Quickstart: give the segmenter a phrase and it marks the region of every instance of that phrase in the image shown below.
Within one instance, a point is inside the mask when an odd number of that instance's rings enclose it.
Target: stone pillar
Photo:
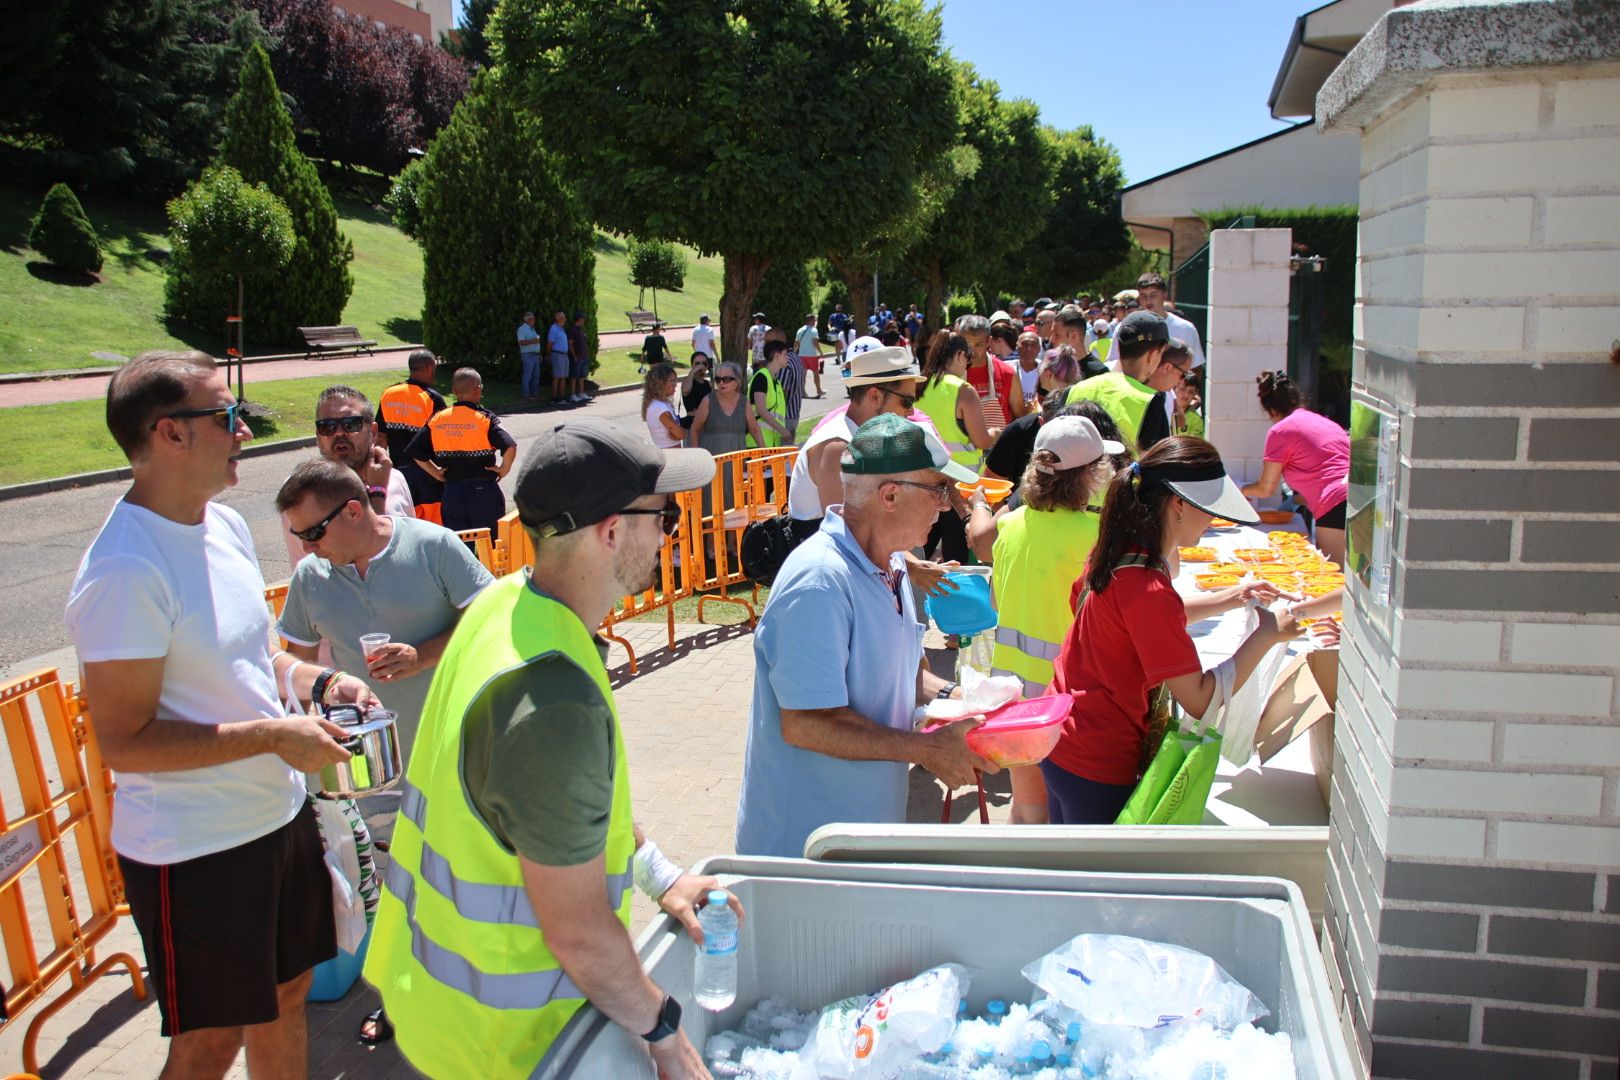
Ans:
[[[1258,479],[1269,421],[1257,403],[1255,378],[1265,370],[1286,369],[1290,280],[1291,230],[1286,228],[1261,229],[1215,229],[1210,234],[1208,341],[1204,343],[1209,364],[1206,414],[1208,438],[1220,449],[1227,471],[1244,484]]]
[[[1374,1077],[1575,1080],[1615,1077],[1620,1035],[1620,401],[1620,368],[1612,360],[1620,317],[1620,4],[1578,1],[1431,0],[1388,12],[1332,75],[1316,101],[1320,126],[1361,131],[1360,231],[1354,365],[1353,483],[1364,464],[1384,498],[1362,509],[1369,491],[1351,491],[1352,559],[1387,557],[1349,585],[1337,726],[1324,952],[1348,1035]],[[1369,408],[1399,431],[1380,457]]]

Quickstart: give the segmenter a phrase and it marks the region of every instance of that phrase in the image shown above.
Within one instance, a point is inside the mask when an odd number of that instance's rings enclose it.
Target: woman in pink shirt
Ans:
[[[1285,481],[1315,518],[1317,546],[1331,559],[1343,565],[1346,546],[1345,507],[1348,487],[1349,441],[1347,432],[1331,419],[1304,408],[1301,391],[1283,371],[1262,373],[1257,379],[1259,404],[1275,423],[1266,436],[1262,477],[1241,489],[1250,499],[1274,496],[1280,480]]]

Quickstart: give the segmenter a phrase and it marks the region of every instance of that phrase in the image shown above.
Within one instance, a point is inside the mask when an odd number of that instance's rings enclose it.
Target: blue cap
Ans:
[[[1067,1025],[1066,1032],[1067,1040],[1071,1043],[1075,1043],[1079,1042],[1082,1030],[1081,1025],[1078,1021],[1072,1021]]]
[[[1053,1056],[1050,1045],[1047,1041],[1041,1040],[1034,1043],[1031,1050],[1033,1057],[1038,1060],[1045,1060],[1049,1059]]]
[[[710,891],[707,896],[707,901],[709,905],[724,907],[729,904],[730,896],[726,891],[718,889]]]
[[[1005,1001],[1001,999],[991,999],[987,1004],[987,1012],[998,1015],[1007,1013],[1007,1005]]]
[[[994,1057],[994,1046],[986,1044],[978,1047],[976,1053],[979,1058],[984,1061],[988,1061]]]

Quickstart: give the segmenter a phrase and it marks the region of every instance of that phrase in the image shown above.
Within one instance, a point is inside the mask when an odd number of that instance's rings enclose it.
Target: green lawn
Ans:
[[[86,210],[103,239],[106,261],[101,280],[93,285],[62,283],[25,244],[28,224],[43,192],[0,182],[0,324],[0,373],[102,366],[110,361],[91,355],[97,351],[128,355],[147,349],[183,345],[222,352],[224,337],[182,330],[177,337],[162,318],[163,262],[168,246],[163,208],[92,196],[83,200]],[[392,227],[386,213],[357,199],[337,198],[341,228],[354,244],[354,290],[342,320],[385,345],[421,341],[422,276],[420,248]],[[596,279],[600,328],[607,331],[629,329],[623,312],[637,306],[638,290],[629,283],[624,240],[600,233]],[[702,311],[717,313],[723,274],[719,257],[701,259],[689,251],[688,287],[681,293],[659,293],[657,311],[671,322],[692,323]],[[255,351],[249,326],[249,354]]]
[[[0,436],[9,442],[12,451],[0,460],[0,486],[123,466],[125,460],[105,427],[105,400],[98,398],[84,401],[0,409]],[[268,416],[251,418],[249,422],[255,433],[255,443],[278,441],[313,435],[314,399],[335,380],[330,377],[254,382],[249,367],[246,398],[271,410]],[[403,373],[342,375],[343,380],[361,390],[375,403],[383,389],[402,378]],[[497,409],[518,397],[515,386],[495,382],[486,387],[484,404]],[[448,395],[447,378],[439,388]]]

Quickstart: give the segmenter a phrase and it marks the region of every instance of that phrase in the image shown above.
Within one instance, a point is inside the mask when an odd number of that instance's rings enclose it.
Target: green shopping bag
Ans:
[[[1201,825],[1220,756],[1221,736],[1211,728],[1184,731],[1176,721],[1170,720],[1161,744],[1115,824],[1170,825]]]

